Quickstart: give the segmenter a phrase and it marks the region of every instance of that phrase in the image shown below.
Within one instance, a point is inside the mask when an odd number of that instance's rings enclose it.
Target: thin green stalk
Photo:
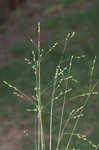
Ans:
[[[66,101],[66,94],[64,94],[64,98],[63,98],[63,106],[62,106],[61,121],[60,121],[59,135],[58,135],[58,142],[57,142],[57,147],[56,147],[56,150],[58,150],[59,149],[59,145],[62,138],[64,131],[70,119],[68,118],[68,119],[62,130],[62,123],[63,123],[63,114],[64,114],[65,101]],[[73,56],[71,57],[71,60],[70,60],[69,71],[68,71],[68,77],[70,75],[70,71],[71,71],[72,59],[73,59]],[[66,91],[68,87],[68,80],[66,80],[66,84],[65,83]],[[66,46],[65,46],[65,49],[66,49]],[[66,45],[66,44],[65,44]]]
[[[37,130],[37,126],[36,128],[37,124],[37,118],[35,116],[35,150],[37,150],[37,137],[36,139],[37,135],[36,137]]]
[[[94,69],[95,64],[96,60],[96,56],[95,55],[92,65],[90,72],[90,76],[89,87],[89,92],[91,90],[92,80]]]
[[[40,116],[41,111],[40,113],[41,109],[41,102],[40,89],[40,64],[39,60],[40,50],[40,33],[39,22],[38,25],[38,57],[36,67],[36,80],[37,92],[38,106],[38,150],[40,150],[41,139],[39,134],[41,133],[41,129],[40,127],[41,123],[40,120],[41,114]]]
[[[53,114],[52,116],[53,112],[53,109],[54,99],[56,88],[57,79],[58,71],[58,66],[60,66],[62,59],[64,53],[67,45],[66,42],[64,48],[62,55],[60,59],[59,64],[56,69],[55,78],[54,79],[53,88],[51,102],[51,106],[50,119],[50,140],[49,149],[51,150],[52,144],[52,118]],[[67,41],[67,38],[66,39]]]
[[[52,120],[53,116],[52,118],[53,114],[53,109],[54,99],[56,86],[57,78],[56,74],[55,76],[55,79],[53,84],[53,88],[51,101],[51,105],[50,118],[50,138],[49,149],[51,150],[52,148]]]
[[[77,118],[77,119],[74,126],[72,130],[72,132],[70,136],[69,140],[66,147],[66,150],[68,150],[70,144],[72,139],[72,137],[74,133],[77,126],[78,122],[80,118],[81,117]],[[90,95],[89,95],[86,100],[83,106],[83,109],[84,107],[87,103],[90,97]],[[81,110],[80,113],[81,114],[83,110]]]
[[[63,115],[65,103],[65,101],[63,102],[62,111],[61,118],[60,125],[59,129],[58,140],[57,144],[56,149],[57,150],[59,149],[60,137],[62,125],[63,119]],[[64,53],[67,47],[67,39],[66,37],[65,42],[63,53]],[[66,88],[67,90],[67,86],[66,84]],[[64,97],[65,99],[65,96]]]
[[[40,85],[41,87],[40,80],[40,21],[38,24],[38,53],[37,68],[37,91],[38,105],[38,134],[41,134],[39,135],[38,136],[38,150],[41,150],[39,148],[41,147],[42,150],[44,150],[44,141],[43,130],[42,115],[41,99],[41,89]]]
[[[90,75],[90,78],[89,82],[90,80],[89,86],[90,84],[89,89],[89,91],[90,93],[86,99],[84,104],[83,107],[84,109],[85,107],[87,104],[92,92],[93,92],[98,82],[98,80],[93,87],[92,89],[92,81],[93,75],[94,67],[96,60],[96,56],[95,59],[94,58],[93,62]],[[72,139],[72,137],[75,131],[77,125],[80,118],[81,117],[78,117],[72,130],[72,132],[69,139],[68,144],[67,142],[66,150],[68,150],[70,144]],[[79,115],[81,115],[81,114],[83,110],[83,109],[81,110]]]

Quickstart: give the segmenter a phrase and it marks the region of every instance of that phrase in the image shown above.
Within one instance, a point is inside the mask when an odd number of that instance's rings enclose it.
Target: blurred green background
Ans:
[[[70,96],[74,96],[84,92],[88,92],[89,80],[90,77],[89,74],[90,65],[96,55],[96,61],[94,74],[93,79],[93,85],[99,78],[99,7],[98,9],[99,3],[97,0],[92,1],[86,0],[64,0],[60,1],[58,0],[54,2],[46,1],[45,5],[38,1],[38,2],[43,9],[43,13],[40,17],[41,27],[41,47],[47,52],[57,40],[58,44],[53,52],[46,57],[41,66],[41,87],[43,88],[52,80],[56,65],[57,64],[63,49],[66,36],[69,32],[75,32],[74,38],[68,43],[64,58],[67,65],[72,55],[75,57],[82,56],[86,57],[79,59],[74,59],[72,66],[71,73],[78,82],[75,86],[75,84],[71,85],[74,92]],[[1,125],[0,130],[0,139],[3,138],[5,139],[5,145],[7,141],[7,137],[10,136],[10,132],[13,135],[13,131],[16,131],[16,137],[15,141],[21,141],[17,150],[34,150],[34,126],[35,114],[26,111],[27,108],[35,107],[25,99],[21,99],[12,94],[13,90],[5,86],[2,82],[3,80],[7,81],[18,88],[29,96],[33,95],[33,89],[35,86],[35,78],[31,68],[31,65],[27,65],[24,60],[26,58],[32,59],[32,50],[36,50],[35,44],[31,45],[29,42],[22,40],[24,41],[18,41],[10,44],[10,52],[15,59],[14,61],[9,61],[3,65],[0,66],[0,121]],[[98,101],[99,97],[97,94],[96,96],[92,96],[88,103],[86,111],[84,116],[78,124],[76,132],[87,135],[90,140],[95,144],[99,144],[99,116],[98,118],[99,110],[99,103]],[[89,150],[94,149],[85,142],[77,139],[78,138],[74,137],[71,144],[70,149],[71,150],[74,148],[77,150]],[[55,119],[53,132],[56,131],[53,136],[57,137],[57,131],[59,119],[57,115],[60,111],[61,102],[56,105],[56,119]],[[75,102],[67,103],[66,108],[67,115],[69,110],[73,105],[74,108],[79,106],[83,103],[83,99],[78,99]],[[17,24],[17,30],[21,33],[25,32],[28,27],[23,24]],[[60,145],[62,145],[62,150],[65,150],[66,140],[69,139],[64,137],[64,142]],[[17,12],[13,14],[19,18],[23,17],[20,12],[20,16]],[[24,130],[27,130],[32,133],[27,135],[23,134]],[[47,121],[44,124],[46,132],[49,125]],[[53,150],[55,149],[56,137],[53,140]],[[49,91],[47,91],[44,98],[47,99],[47,96],[49,96]],[[37,21],[39,20],[34,19],[35,26],[37,26]],[[72,121],[67,129],[70,130],[72,123]],[[95,91],[99,92],[98,91],[98,84]],[[2,141],[1,145],[0,150],[4,150],[2,148]],[[47,119],[47,114],[43,116]],[[37,39],[37,31],[36,33],[36,41]],[[10,148],[7,150],[11,150],[11,147]],[[13,140],[13,136],[11,137]]]

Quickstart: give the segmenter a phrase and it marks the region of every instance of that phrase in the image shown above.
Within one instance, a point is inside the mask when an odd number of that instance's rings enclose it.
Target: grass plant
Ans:
[[[73,91],[73,86],[79,82],[72,73],[72,69],[73,65],[74,64],[76,59],[80,59],[85,57],[84,55],[80,56],[74,56],[72,55],[68,61],[65,59],[65,55],[69,41],[74,37],[75,33],[75,32],[68,33],[65,39],[64,48],[58,64],[56,66],[55,73],[52,75],[53,77],[47,85],[47,87],[43,89],[41,81],[42,81],[42,62],[44,62],[48,55],[53,51],[55,47],[57,47],[58,43],[56,42],[47,52],[42,49],[40,43],[40,21],[38,24],[38,39],[37,50],[33,50],[32,53],[32,60],[31,60],[27,58],[24,60],[28,63],[27,64],[31,65],[33,73],[33,76],[35,76],[35,84],[33,84],[33,93],[31,97],[26,94],[25,93],[6,81],[2,82],[13,90],[13,94],[21,98],[24,98],[28,101],[33,105],[33,108],[27,108],[27,112],[35,112],[35,137],[34,148],[32,149],[39,150],[78,150],[79,148],[75,147],[75,146],[72,139],[75,137],[82,141],[87,143],[90,147],[90,149],[92,149],[97,150],[99,145],[98,144],[94,144],[86,135],[81,134],[76,131],[78,128],[79,121],[84,117],[87,106],[91,96],[97,95],[98,93],[96,90],[97,84],[98,86],[99,80],[94,83],[93,82],[93,77],[96,60],[96,56],[94,58],[90,64],[89,72],[89,76],[88,89],[84,92],[80,93],[76,95]],[[77,98],[78,100],[74,106],[73,104],[73,100],[74,102]],[[68,103],[69,103],[72,102],[72,104],[69,109]],[[32,38],[31,41],[32,43]],[[48,94],[47,96],[45,95]],[[46,118],[44,117],[47,116]],[[47,124],[48,126],[45,125]]]

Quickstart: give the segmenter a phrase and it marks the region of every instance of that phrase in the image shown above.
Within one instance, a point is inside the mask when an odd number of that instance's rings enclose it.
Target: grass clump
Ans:
[[[31,65],[31,67],[33,72],[33,76],[35,76],[35,83],[33,83],[33,93],[31,97],[24,93],[20,90],[11,84],[6,81],[2,82],[13,90],[13,94],[21,98],[25,98],[34,107],[30,108],[32,107],[26,108],[27,112],[34,112],[35,114],[35,133],[34,135],[35,139],[33,145],[34,143],[35,148],[32,149],[39,150],[47,150],[45,149],[54,150],[76,150],[80,148],[81,150],[81,148],[76,145],[76,149],[74,146],[73,140],[71,140],[75,137],[89,144],[92,149],[96,150],[98,149],[98,145],[89,140],[86,135],[83,135],[79,133],[76,133],[77,127],[78,123],[79,125],[79,120],[84,117],[87,106],[91,96],[97,95],[99,93],[95,90],[99,81],[94,82],[93,84],[93,76],[96,59],[96,57],[94,57],[89,69],[89,81],[87,90],[84,92],[77,94],[73,91],[73,86],[79,82],[72,73],[72,67],[75,62],[76,59],[80,59],[86,56],[75,56],[71,55],[70,59],[67,61],[64,56],[65,56],[66,51],[68,42],[74,37],[75,33],[76,32],[68,33],[65,39],[64,48],[58,64],[56,66],[55,73],[53,73],[53,77],[47,85],[47,87],[43,89],[42,78],[42,70],[41,72],[42,66],[42,62],[44,62],[46,57],[53,51],[55,47],[57,47],[58,43],[56,42],[47,52],[42,49],[40,43],[40,23],[38,23],[38,39],[37,50],[33,51],[32,52],[32,58],[31,60],[27,58],[24,60],[28,63],[26,64]],[[72,105],[68,106],[68,103],[71,103],[72,101]],[[75,101],[75,105],[74,106],[73,101]],[[79,100],[79,104],[77,100],[77,98]]]

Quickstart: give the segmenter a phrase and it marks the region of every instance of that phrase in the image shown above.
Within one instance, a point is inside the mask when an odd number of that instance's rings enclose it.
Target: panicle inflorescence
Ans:
[[[29,59],[25,58],[25,62],[29,65],[31,65],[31,61]]]
[[[92,141],[88,139],[86,135],[76,134],[74,135],[78,136],[76,137],[82,140],[87,142],[88,144],[94,148],[97,148],[98,145],[94,144],[93,143]]]
[[[70,34],[70,31],[67,35],[66,40],[67,41],[73,38],[75,34],[75,32],[71,32]]]
[[[84,114],[82,112],[84,108],[83,106],[78,107],[80,108],[74,109],[72,110],[69,115],[71,119],[76,119],[84,116]]]
[[[58,148],[61,140],[63,136],[65,130],[68,124],[71,119],[76,119],[77,122],[75,124],[73,129],[68,143],[67,146],[66,150],[68,150],[69,145],[71,141],[73,135],[78,136],[76,137],[84,141],[85,141],[94,148],[97,149],[98,145],[93,144],[93,142],[89,140],[88,139],[86,135],[74,134],[75,129],[77,125],[79,118],[84,116],[83,112],[85,107],[85,105],[78,107],[80,108],[74,109],[69,113],[68,119],[65,122],[65,124],[63,124],[63,119],[64,110],[65,106],[66,94],[72,91],[72,88],[69,88],[68,83],[70,81],[74,81],[75,83],[79,82],[71,75],[72,62],[73,63],[74,58],[78,58],[77,59],[86,57],[83,54],[81,57],[77,56],[78,57],[72,56],[71,56],[68,67],[65,65],[65,67],[62,67],[60,66],[65,64],[62,64],[62,60],[60,60],[58,65],[57,65],[55,73],[52,87],[53,87],[52,96],[50,104],[51,104],[50,117],[50,140],[49,149],[51,150],[52,146],[52,138],[53,120],[53,110],[54,100],[60,99],[61,96],[65,96],[63,98],[63,104],[61,117],[59,133],[57,150],[59,150]],[[51,52],[53,51],[58,44],[58,42],[55,42],[47,52],[44,51],[44,49],[41,49],[40,42],[40,21],[38,24],[38,47],[37,45],[38,51],[33,50],[32,53],[32,61],[29,59],[25,58],[25,62],[27,62],[27,64],[32,66],[32,69],[35,75],[35,86],[33,89],[34,94],[35,92],[35,96],[32,95],[31,97],[27,96],[26,94],[22,92],[17,88],[6,81],[3,81],[3,83],[14,90],[13,94],[18,96],[21,98],[26,97],[28,101],[29,100],[33,100],[32,101],[35,106],[36,107],[31,109],[29,108],[25,110],[28,112],[34,112],[34,111],[38,113],[38,132],[40,131],[41,136],[38,136],[38,150],[40,149],[40,142],[42,146],[42,150],[44,150],[44,139],[42,114],[44,106],[42,103],[41,82],[41,69],[40,65],[42,60]],[[81,97],[87,96],[94,95],[98,94],[98,92],[94,92],[91,90],[89,90],[89,92],[76,96],[77,97],[83,96]],[[72,33],[68,33],[65,40],[66,42],[73,38],[75,34],[75,32],[70,32]],[[95,63],[96,61],[96,56],[93,61],[93,62],[90,73],[92,78]],[[67,43],[65,43],[65,44],[62,56],[64,53],[67,47]],[[24,134],[28,135],[27,131],[24,131]],[[72,148],[72,150],[76,150],[78,149]],[[31,42],[33,43],[33,41],[31,38]]]

